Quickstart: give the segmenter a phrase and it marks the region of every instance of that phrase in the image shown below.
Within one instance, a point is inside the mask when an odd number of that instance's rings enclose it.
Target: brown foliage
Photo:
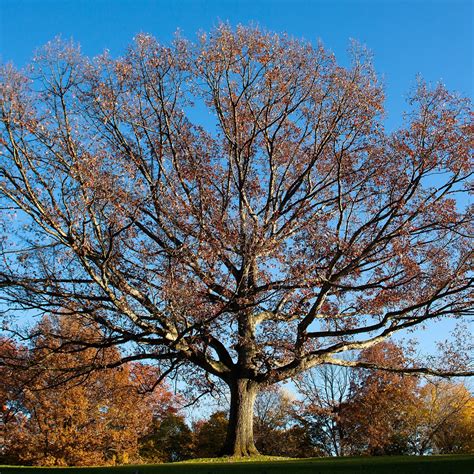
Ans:
[[[70,345],[66,349],[63,343],[82,331],[91,332],[87,340],[94,340],[95,329],[82,327],[79,320],[60,318],[43,319],[38,328],[40,333],[51,335],[34,338],[34,344],[22,359],[15,359],[21,373],[14,382],[16,392],[8,394],[4,404],[8,407],[17,407],[18,411],[13,422],[5,423],[6,439],[5,454],[22,463],[38,465],[97,465],[127,462],[137,456],[139,438],[148,430],[153,417],[159,417],[172,408],[173,396],[162,386],[156,387],[153,392],[145,393],[142,378],[159,377],[155,368],[130,364],[85,374],[81,379],[76,378],[68,379],[72,372],[89,366],[90,359],[100,358],[105,364],[118,359],[118,352],[114,347],[100,353],[92,348],[76,351]]]
[[[431,379],[425,380],[401,373],[372,370],[335,369],[330,367],[316,369],[304,375],[296,382],[305,401],[296,417],[311,439],[312,445],[323,451],[326,455],[389,454],[465,453],[471,452],[473,439],[472,414],[469,410],[472,405],[472,396],[463,384]],[[392,342],[383,342],[361,353],[360,359],[367,363],[385,365],[390,362],[394,367],[403,367],[407,362],[403,349]]]
[[[354,454],[360,453],[375,454],[387,453],[389,454],[402,453],[406,450],[407,440],[412,431],[409,422],[410,413],[418,404],[418,388],[419,380],[415,377],[402,374],[366,370],[357,372],[351,391],[351,397],[344,405],[342,411],[342,421],[346,434],[346,442]],[[406,362],[401,348],[390,342],[384,342],[363,351],[360,356],[363,361],[383,365],[392,364],[399,367],[403,366]]]

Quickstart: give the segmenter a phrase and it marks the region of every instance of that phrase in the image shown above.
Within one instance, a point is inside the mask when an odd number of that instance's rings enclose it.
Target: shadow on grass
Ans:
[[[276,460],[236,462],[221,462],[214,460],[202,460],[183,463],[110,467],[58,468],[0,466],[0,474],[27,474],[35,472],[39,474],[174,474],[337,474],[463,474],[474,474],[474,455],[451,455],[449,456],[427,456],[423,457],[407,456],[332,458],[324,458],[276,461]]]

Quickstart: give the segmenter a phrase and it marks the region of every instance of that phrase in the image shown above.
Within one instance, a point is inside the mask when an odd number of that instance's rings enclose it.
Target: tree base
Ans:
[[[234,447],[232,450],[224,449],[221,453],[221,457],[238,458],[243,458],[260,456],[259,452],[255,446],[242,448],[238,447]]]

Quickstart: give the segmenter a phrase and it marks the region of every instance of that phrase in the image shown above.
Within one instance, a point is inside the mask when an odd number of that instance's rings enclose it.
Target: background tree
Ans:
[[[284,388],[274,386],[263,390],[257,395],[255,404],[254,419],[255,445],[261,454],[269,455],[291,457],[312,457],[316,452],[310,442],[308,434],[304,426],[299,423],[299,419],[295,415],[299,408],[295,398],[291,393]]]
[[[303,458],[308,457],[313,457],[320,454],[314,447],[306,425],[301,423],[301,419],[298,415],[300,407],[295,395],[285,388],[274,386],[260,392],[256,399],[254,416],[255,438],[256,447],[262,454],[278,456]]]
[[[377,364],[340,357],[344,352],[365,349],[400,331],[431,323],[434,318],[472,316],[472,208],[464,205],[472,168],[472,121],[469,102],[438,87],[431,89],[422,82],[410,98],[411,109],[402,128],[389,135],[383,128],[383,92],[364,49],[353,46],[351,66],[342,68],[325,48],[253,28],[221,26],[192,44],[178,37],[171,46],[161,46],[150,35],[139,35],[123,57],[114,60],[107,53],[93,60],[83,57],[76,46],[55,41],[47,44],[24,73],[7,64],[0,73],[0,188],[3,268],[0,272],[1,298],[11,312],[18,308],[47,312],[66,307],[101,326],[104,346],[126,345],[126,361],[151,358],[163,362],[162,377],[175,368],[192,365],[226,382],[231,395],[229,426],[224,452],[239,455],[255,454],[252,410],[258,390],[322,364],[372,367]],[[450,367],[384,367],[391,370],[472,373],[460,364]],[[207,128],[193,119],[192,104],[209,109],[211,122]]]
[[[339,367],[321,367],[307,372],[297,379],[297,385],[304,400],[298,417],[308,432],[313,445],[328,455],[381,454],[410,453],[409,440],[413,427],[412,413],[420,408],[419,391],[419,381],[416,377],[385,371],[352,369]],[[359,360],[367,364],[405,366],[407,360],[401,347],[389,341],[385,341],[360,352]]]
[[[140,441],[140,457],[149,463],[168,462],[173,462],[185,460],[193,457],[195,454],[193,433],[186,423],[184,417],[176,413],[171,412],[162,417],[154,419],[151,427],[146,435]]]
[[[344,456],[349,453],[346,437],[346,428],[343,421],[344,417],[343,411],[352,393],[355,371],[349,368],[326,365],[307,371],[296,379],[296,385],[303,398],[300,411],[297,416],[299,420],[306,428],[312,441],[313,446],[326,455]]]
[[[437,452],[445,454],[448,453],[470,453],[474,452],[474,401],[473,396],[469,393],[469,398],[462,408],[439,429],[435,436],[435,444]],[[461,394],[468,392],[464,386],[464,390],[459,390],[461,396],[465,401],[465,395]]]
[[[223,411],[218,411],[210,415],[209,420],[201,420],[193,424],[193,429],[195,436],[195,446],[194,455],[198,458],[208,458],[217,457],[221,453],[226,439],[226,435],[229,423],[227,413]]]
[[[463,384],[437,380],[426,383],[420,390],[419,401],[413,408],[411,423],[412,427],[410,439],[412,448],[415,453],[422,455],[428,453],[468,453],[473,451],[474,443],[474,429],[472,407],[473,398],[468,389]]]
[[[266,390],[262,390],[256,398],[254,414],[254,423],[255,443],[257,448],[262,454],[271,455],[280,455],[285,448],[285,444],[288,440],[283,443],[284,434],[292,422],[293,402],[288,393],[286,393],[280,388],[275,386]]]
[[[60,347],[87,331],[87,339],[92,342],[97,336],[97,328],[82,327],[80,319],[60,318],[45,318],[38,326],[38,337],[33,339],[33,345],[28,352],[23,351],[23,366],[17,365],[21,375],[16,378],[15,397],[7,400],[7,406],[16,406],[18,413],[7,431],[6,454],[16,458],[18,462],[37,465],[95,465],[128,462],[129,458],[137,456],[139,436],[148,430],[153,416],[161,416],[172,408],[173,396],[163,387],[156,387],[149,393],[140,381],[145,374],[147,379],[154,369],[138,365],[124,365],[99,372],[85,373],[82,380],[77,380],[76,371],[90,367],[90,359],[100,359],[101,363],[108,364],[118,360],[118,351],[113,347],[99,353],[94,349],[74,351],[74,347],[69,347],[66,353]],[[47,325],[49,337],[42,336]],[[158,377],[155,368],[154,378]],[[52,338],[53,331],[56,337]]]
[[[411,431],[410,414],[419,407],[418,398],[419,378],[402,374],[379,371],[357,370],[351,388],[351,393],[342,410],[342,420],[351,454],[405,454],[409,452],[409,438]],[[390,363],[403,366],[406,360],[401,348],[391,342],[384,342],[363,351],[360,355],[361,360],[370,364],[383,365]]]
[[[24,355],[24,348],[19,347],[11,340],[4,338],[0,338],[0,411],[0,461],[4,464],[11,464],[15,462],[15,457],[10,448],[11,440],[13,435],[16,431],[18,426],[23,420],[23,415],[21,410],[22,394],[22,386],[21,371],[18,370],[18,363]]]

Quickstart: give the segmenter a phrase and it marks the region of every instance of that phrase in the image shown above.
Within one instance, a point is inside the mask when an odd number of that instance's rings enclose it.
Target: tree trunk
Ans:
[[[238,379],[229,383],[231,396],[229,422],[226,439],[222,453],[223,455],[238,456],[250,456],[259,454],[254,444],[253,429],[254,404],[259,388],[257,383],[248,379]]]

